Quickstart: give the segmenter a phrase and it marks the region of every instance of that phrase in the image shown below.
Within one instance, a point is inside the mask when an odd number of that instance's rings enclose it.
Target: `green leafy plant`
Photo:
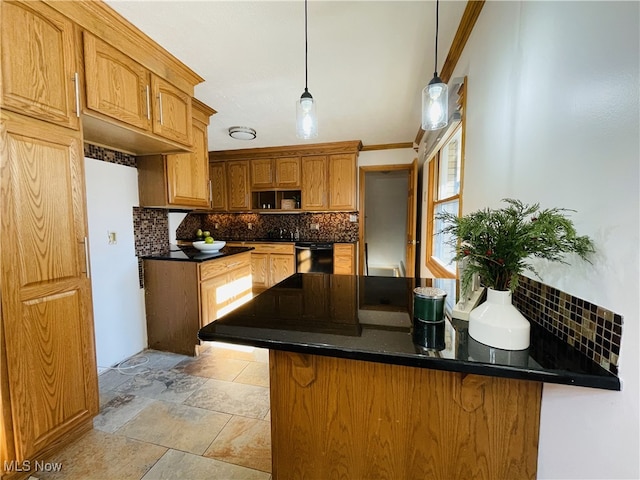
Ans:
[[[503,200],[507,205],[500,209],[483,209],[461,217],[451,213],[440,213],[435,217],[445,222],[441,233],[450,235],[447,243],[455,248],[454,262],[467,259],[467,264],[463,270],[461,281],[463,290],[467,290],[475,273],[479,274],[482,284],[492,289],[515,291],[518,284],[518,275],[525,270],[531,271],[539,278],[541,277],[527,259],[534,257],[567,264],[563,256],[568,253],[575,253],[585,260],[595,251],[592,240],[587,236],[578,236],[571,220],[565,214],[573,210],[560,208],[540,209],[539,204],[527,205],[518,200],[508,198]]]

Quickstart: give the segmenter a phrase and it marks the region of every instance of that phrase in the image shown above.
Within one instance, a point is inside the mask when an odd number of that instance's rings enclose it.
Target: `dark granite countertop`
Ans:
[[[412,325],[413,287],[431,285],[432,280],[383,277],[364,277],[323,274],[295,274],[259,295],[246,304],[200,330],[198,337],[206,341],[222,341],[272,349],[474,374],[614,390],[620,390],[620,379],[533,322],[531,326],[531,345],[526,351],[508,351],[489,347],[476,341],[468,335],[468,322],[450,318],[421,337]],[[436,280],[440,288],[454,287],[453,280]],[[436,347],[426,349],[425,344]]]
[[[192,246],[181,246],[171,245],[169,249],[161,253],[142,257],[145,260],[185,261],[192,262],[203,262],[216,259],[241,253],[253,250],[253,247],[230,247],[226,246],[214,253],[201,251]]]

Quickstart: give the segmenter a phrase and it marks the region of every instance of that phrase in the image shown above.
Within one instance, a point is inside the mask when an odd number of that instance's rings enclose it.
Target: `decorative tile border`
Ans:
[[[87,143],[84,143],[84,156],[90,158],[100,160],[111,163],[114,163],[131,167],[136,168],[136,157],[133,155]]]
[[[622,331],[623,317],[609,310],[591,303],[529,278],[520,275],[519,286],[513,296],[514,305],[530,320],[535,322],[584,354],[593,360],[605,369],[617,375]]]
[[[358,240],[359,228],[357,220],[359,213],[335,213],[268,214],[204,214],[192,213],[187,215],[176,231],[176,238],[182,240],[192,240],[198,228],[211,231],[213,237],[228,240],[244,240],[274,238],[279,238],[282,230],[282,238],[293,239],[297,227],[301,241],[320,241],[353,242]],[[319,224],[319,230],[311,230],[311,224]],[[356,215],[356,222],[350,222],[350,215]],[[252,228],[248,229],[248,224],[252,224]]]
[[[135,253],[138,258],[139,279],[140,287],[143,288],[143,276],[142,261],[139,257],[150,255],[159,254],[165,252],[169,249],[168,216],[168,211],[163,209],[154,209],[138,207],[133,207],[134,236],[135,246]]]

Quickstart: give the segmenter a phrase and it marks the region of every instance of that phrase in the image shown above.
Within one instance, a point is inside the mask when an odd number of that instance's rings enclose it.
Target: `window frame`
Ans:
[[[458,200],[458,215],[462,215],[462,198],[464,182],[465,136],[466,125],[464,112],[466,103],[465,96],[466,79],[459,92],[458,102],[461,106],[462,120],[456,124],[450,126],[443,136],[442,140],[437,143],[428,157],[427,203],[426,214],[427,223],[426,228],[425,263],[428,270],[435,276],[439,278],[458,278],[458,267],[457,262],[453,273],[440,260],[433,256],[435,241],[435,212],[438,205]],[[457,194],[438,199],[438,190],[440,159],[445,146],[456,136],[460,132],[461,141],[460,150],[460,185]]]

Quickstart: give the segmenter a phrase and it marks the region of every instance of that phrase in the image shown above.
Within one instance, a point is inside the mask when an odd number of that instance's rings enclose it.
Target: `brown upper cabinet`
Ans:
[[[73,23],[48,5],[38,1],[18,2],[2,1],[0,15],[2,19],[1,38],[2,60],[2,79],[0,83],[2,92],[2,108],[63,126],[78,130],[80,126],[79,115],[79,96],[78,73],[75,52]]]
[[[211,210],[216,211],[227,211],[227,189],[226,166],[226,162],[220,161],[209,163],[209,173],[211,192]]]
[[[225,207],[220,200],[214,209],[218,211],[277,210],[322,211],[355,211],[357,207],[357,157],[362,145],[360,141],[332,142],[331,143],[210,152],[209,157],[211,164],[210,168],[215,169],[217,181],[213,183],[213,198],[224,198],[224,190],[226,187],[228,203]],[[295,201],[293,208],[284,207],[286,199],[287,205],[291,205],[291,200]],[[229,170],[233,164],[234,172]]]
[[[226,166],[227,179],[228,207],[228,211],[242,211],[250,209],[249,174],[249,161],[243,160],[229,161]]]
[[[300,157],[284,157],[284,158],[275,158],[276,181],[275,185],[277,188],[288,189],[299,189],[301,186],[301,161]]]
[[[302,165],[302,187],[301,202],[303,210],[325,210],[327,207],[327,197],[326,193],[327,189],[327,156],[321,155],[316,155],[303,158]]]
[[[147,134],[154,134],[187,147],[192,146],[192,101],[191,96],[154,74],[122,52],[90,33],[84,32],[83,36],[85,67],[86,104],[85,113],[96,118],[110,121],[121,127],[133,127]],[[99,134],[93,130],[101,128],[89,120],[89,132]],[[164,150],[171,150],[171,147],[164,146]]]
[[[193,152],[164,155],[141,156],[137,158],[140,204],[147,207],[196,208],[210,208],[210,194],[207,129],[209,118],[215,111],[199,101],[194,99],[194,104],[192,125],[194,142]]]
[[[256,189],[273,188],[275,185],[274,164],[273,159],[255,159],[250,162],[250,168],[251,188],[252,190]]]
[[[330,155],[328,161],[328,172],[329,191],[328,209],[333,210],[352,211],[356,209],[356,184],[357,162],[355,154],[338,154],[334,155]]]
[[[254,159],[250,161],[251,179],[251,190],[270,189],[299,189],[301,184],[301,174],[300,157],[286,157],[282,158],[276,158]]]

